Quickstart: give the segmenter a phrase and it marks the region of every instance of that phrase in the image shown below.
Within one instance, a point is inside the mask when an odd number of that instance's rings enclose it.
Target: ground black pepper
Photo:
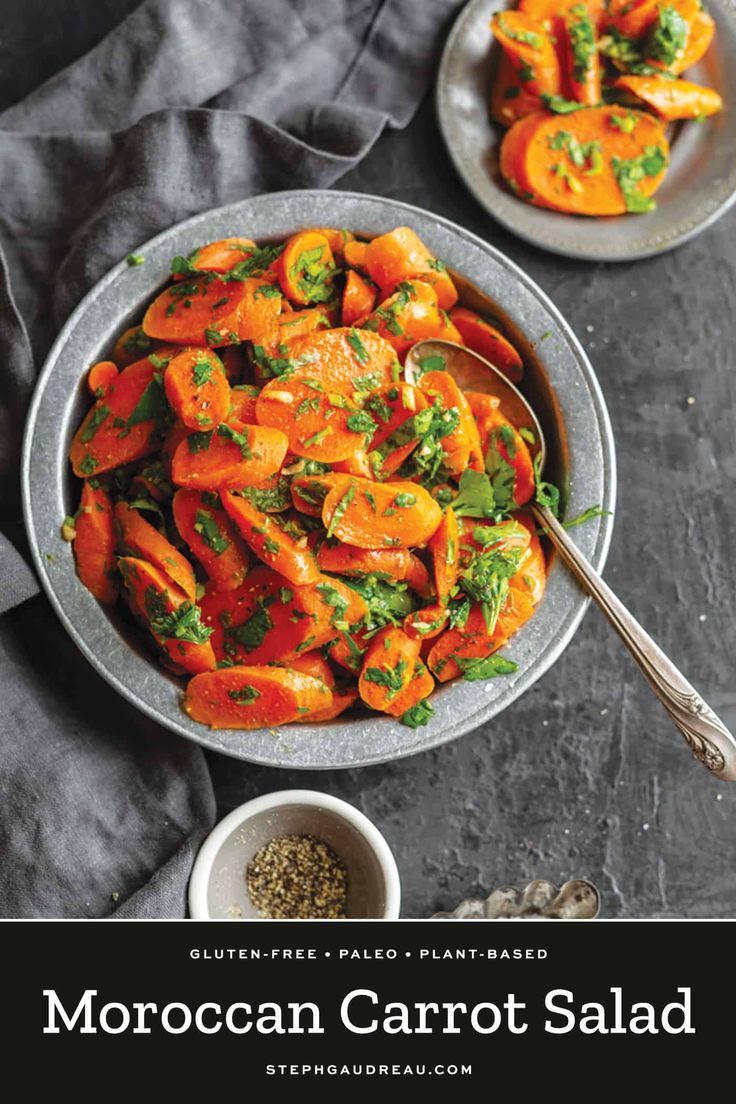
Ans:
[[[246,883],[251,900],[264,918],[283,919],[344,919],[347,896],[347,871],[345,865],[328,844],[314,836],[306,834],[277,837],[262,847],[248,864],[246,872]]]

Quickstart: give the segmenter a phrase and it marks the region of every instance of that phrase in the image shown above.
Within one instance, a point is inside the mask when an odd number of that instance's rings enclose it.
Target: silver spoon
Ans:
[[[684,737],[694,756],[715,775],[723,780],[736,781],[736,740],[720,719],[630,613],[581,553],[569,535],[549,509],[532,502],[528,506],[583,590],[595,601],[631,653],[648,683]],[[448,341],[428,339],[415,344],[406,356],[405,373],[407,381],[414,382],[421,374],[420,361],[429,356],[442,356],[447,369],[462,389],[480,391],[498,396],[502,413],[517,426],[526,426],[534,432],[541,471],[545,470],[546,450],[544,434],[534,411],[522,394],[493,364],[462,346]]]

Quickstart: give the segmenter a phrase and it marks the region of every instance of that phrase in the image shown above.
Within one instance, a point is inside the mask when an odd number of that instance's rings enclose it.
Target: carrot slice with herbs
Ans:
[[[626,37],[635,38],[641,37],[656,19],[662,0],[609,0],[607,7],[606,22],[618,30]]]
[[[694,65],[707,53],[715,33],[715,23],[712,17],[703,10],[698,10],[689,23],[689,31],[684,49],[668,67],[668,71],[677,76]]]
[[[469,466],[483,468],[483,456],[478,428],[467,400],[452,376],[444,370],[426,372],[420,379],[420,387],[431,403],[439,401],[440,409],[458,411],[458,424],[450,433],[441,438],[445,466],[452,475],[458,476]]]
[[[472,607],[463,628],[448,628],[436,639],[428,655],[428,665],[435,677],[442,683],[456,677],[474,660],[485,659],[504,645],[508,640],[534,613],[534,605],[529,596],[519,589],[510,586],[506,600],[493,629],[489,634],[481,608],[477,604]]]
[[[330,319],[325,310],[317,308],[310,308],[305,310],[285,312],[278,318],[278,336],[279,344],[284,343],[288,346],[291,341],[297,338],[311,333],[316,330],[328,329],[330,325]]]
[[[199,431],[189,435],[176,447],[171,464],[172,481],[180,486],[201,490],[236,489],[257,486],[279,470],[286,454],[288,443],[286,436],[281,431],[268,427],[249,425],[232,420],[227,423],[222,423],[213,431]]]
[[[355,235],[350,231],[343,228],[321,227],[313,228],[315,232],[326,238],[334,257],[340,260],[344,257],[345,250],[351,243],[355,241]]]
[[[227,419],[231,402],[231,393],[222,362],[212,350],[198,348],[184,350],[169,361],[164,374],[164,385],[167,398],[180,420],[191,429],[199,430],[210,429]]]
[[[440,524],[427,545],[432,558],[432,568],[437,599],[441,605],[445,605],[457,581],[460,550],[460,535],[457,519],[451,506],[447,506]]]
[[[70,451],[70,457],[75,475],[85,477],[96,475],[131,462],[156,451],[159,444],[155,431],[164,427],[169,411],[160,375],[164,360],[146,358],[123,369],[89,411],[76,433]]]
[[[630,92],[650,108],[662,119],[669,121],[702,118],[719,113],[723,107],[722,98],[715,89],[679,79],[668,79],[664,77],[627,75],[618,78],[614,83],[614,87],[624,89]]]
[[[346,459],[365,447],[376,428],[374,419],[340,391],[330,391],[317,375],[312,378],[277,378],[263,387],[256,404],[256,415],[260,424],[281,430],[288,438],[290,451],[308,459],[329,463]]]
[[[506,53],[501,52],[493,84],[491,98],[491,117],[497,122],[506,127],[529,114],[543,110],[544,105],[540,95],[527,89],[528,70],[514,62]]]
[[[248,500],[225,490],[221,495],[223,506],[246,542],[259,558],[294,584],[299,586],[315,581],[320,573],[314,556],[305,539],[298,541],[282,529],[272,517],[258,510]]]
[[[317,379],[327,391],[339,392],[345,395],[363,397],[372,391],[396,382],[400,375],[400,369],[393,346],[378,334],[355,328],[338,327],[313,332],[290,343],[288,349],[288,360],[285,374],[291,379]]]
[[[233,420],[249,424],[254,424],[256,420],[256,401],[260,391],[258,387],[250,384],[240,384],[231,388],[229,395],[230,405],[227,416],[223,420],[227,421]]]
[[[213,669],[216,662],[215,655],[209,640],[210,631],[202,623],[199,607],[177,587],[154,565],[136,557],[121,557],[118,564],[135,610],[146,623],[155,639],[171,661],[180,669],[194,674]]]
[[[392,345],[401,362],[413,343],[426,338],[437,338],[461,343],[460,335],[447,314],[439,308],[436,294],[432,286],[423,280],[403,281],[391,296],[385,300],[369,315],[360,322],[361,329],[369,330],[377,334]]]
[[[321,569],[326,572],[349,576],[384,575],[396,581],[405,580],[412,569],[411,555],[407,549],[367,549],[341,542],[334,544],[323,542],[317,553],[317,560]]]
[[[534,466],[527,444],[516,429],[497,408],[491,408],[477,423],[480,434],[482,454],[485,458],[485,468],[493,481],[499,499],[499,486],[505,489],[510,505],[521,506],[532,498],[535,492]]]
[[[446,626],[449,615],[449,609],[442,605],[426,606],[407,615],[403,622],[403,629],[408,636],[422,642],[431,640],[441,633]]]
[[[526,139],[518,173],[520,186],[529,191],[535,204],[566,212],[591,216],[646,212],[655,206],[652,196],[662,181],[668,162],[669,148],[662,124],[648,113],[611,106],[582,109],[566,116],[536,116],[531,131],[525,129]],[[527,120],[522,120],[509,130],[503,141],[511,141],[515,127],[529,127]]]
[[[563,30],[563,47],[565,60],[566,92],[570,98],[588,106],[598,105],[601,101],[601,72],[594,19],[586,3],[578,3],[568,8],[562,20]]]
[[[253,256],[257,248],[254,242],[247,238],[231,237],[209,243],[197,248],[188,258],[177,258],[171,263],[175,279],[184,279],[192,275],[192,268],[196,272],[213,272],[219,274],[226,273],[238,264]]]
[[[513,382],[518,383],[523,377],[523,361],[518,351],[499,330],[473,311],[466,308],[455,308],[450,314],[451,320],[461,334],[462,343],[470,349],[488,360]]]
[[[258,729],[297,721],[329,706],[332,701],[332,693],[323,681],[299,671],[276,667],[234,666],[196,676],[189,683],[184,697],[183,708],[191,718],[214,729]]]
[[[370,443],[370,450],[376,450],[395,433],[403,425],[418,412],[428,405],[426,398],[420,389],[409,383],[400,382],[376,392],[368,398],[364,407],[378,425]]]
[[[343,326],[352,326],[360,319],[372,311],[376,303],[377,289],[363,277],[354,268],[347,271],[343,292],[341,317]]]
[[[296,475],[291,481],[290,489],[292,501],[297,510],[312,517],[321,517],[323,503],[328,493],[336,486],[347,486],[350,482],[350,476],[343,473],[330,473],[323,475]]]
[[[157,568],[165,575],[193,601],[196,597],[196,582],[191,564],[159,531],[144,518],[138,510],[131,507],[125,501],[119,501],[114,508],[115,519],[120,533],[120,545],[123,553],[147,561]]]
[[[419,279],[433,287],[440,307],[447,311],[457,302],[458,294],[449,272],[442,261],[434,257],[416,233],[410,227],[398,227],[387,233],[376,237],[367,243],[357,243],[346,251],[346,260],[364,270],[380,290],[382,300],[388,297],[401,282]]]
[[[143,320],[143,330],[148,336],[177,344],[207,346],[213,347],[237,343],[241,338],[239,323],[241,309],[253,291],[250,284],[258,281],[226,281],[206,275],[191,278],[174,284],[160,293],[147,310]]]
[[[359,696],[356,685],[338,686],[334,673],[328,662],[317,653],[312,652],[298,657],[290,662],[291,669],[297,670],[320,680],[328,687],[332,694],[332,704],[311,713],[301,716],[302,723],[315,723],[331,720],[342,714],[355,703]]]
[[[554,95],[560,92],[560,66],[553,42],[544,25],[522,11],[503,11],[495,14],[491,22],[491,27],[504,52],[524,78],[522,87],[529,95],[540,96],[544,93]]]
[[[362,449],[360,449],[351,456],[343,460],[332,462],[332,472],[344,474],[359,476],[370,480],[374,480],[374,473],[367,452]]]
[[[86,588],[102,603],[112,605],[116,602],[118,594],[118,575],[115,555],[116,539],[113,521],[112,505],[109,495],[103,487],[84,481],[79,510],[74,521],[74,537],[73,546],[78,576]]]
[[[419,641],[408,636],[401,628],[387,627],[376,634],[368,645],[364,657],[358,685],[361,698],[370,708],[396,716],[401,716],[412,707],[429,696],[434,687],[434,680],[419,655]]]
[[[303,231],[288,239],[277,263],[279,281],[285,295],[294,303],[305,306],[309,304],[327,302],[333,297],[333,284],[336,267],[331,248],[325,235],[318,231]]]
[[[336,485],[326,496],[322,509],[322,517],[328,536],[336,535],[341,541],[369,549],[421,547],[428,541],[441,521],[441,509],[424,488],[411,482],[373,483],[356,477],[349,480],[348,485]]]
[[[108,388],[116,379],[119,373],[118,367],[114,361],[110,360],[98,362],[90,368],[87,378],[87,382],[88,388],[94,397],[99,399],[103,398]]]
[[[248,550],[220,503],[219,497],[211,492],[200,492],[195,490],[179,489],[174,496],[172,506],[174,520],[179,533],[203,567],[214,585],[224,590],[232,590],[241,585],[248,570],[249,562]]]

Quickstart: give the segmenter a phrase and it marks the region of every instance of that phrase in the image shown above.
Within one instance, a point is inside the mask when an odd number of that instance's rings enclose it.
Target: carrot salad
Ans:
[[[102,604],[123,603],[167,669],[187,680],[182,705],[192,719],[215,728],[248,729],[297,721],[326,722],[358,704],[415,726],[426,724],[434,712],[429,700],[437,681],[485,679],[517,670],[497,652],[532,615],[546,588],[545,557],[530,514],[522,509],[535,495],[553,499],[555,490],[535,477],[533,436],[514,425],[493,395],[460,389],[441,356],[427,356],[409,379],[402,366],[407,350],[421,338],[443,338],[475,349],[517,382],[524,372],[521,355],[491,321],[460,305],[453,277],[410,228],[400,227],[367,242],[332,228],[305,229],[279,244],[256,244],[248,238],[231,237],[172,259],[170,283],[87,377],[93,401],[69,449],[73,472],[82,482],[80,509],[64,521],[64,535],[72,542],[80,580]]]
[[[528,203],[566,213],[593,216],[645,213],[656,208],[653,196],[664,179],[670,158],[666,125],[676,120],[702,120],[722,110],[722,99],[716,91],[682,78],[682,74],[704,56],[714,36],[715,23],[698,0],[546,0],[519,0],[518,9],[495,13],[490,25],[502,51],[492,90],[491,116],[508,129],[500,149],[500,172],[513,191]]]

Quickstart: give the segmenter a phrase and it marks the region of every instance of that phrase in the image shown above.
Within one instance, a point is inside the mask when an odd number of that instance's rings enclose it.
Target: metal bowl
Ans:
[[[167,279],[171,256],[188,253],[202,242],[242,233],[259,240],[282,238],[307,225],[338,225],[371,236],[405,223],[413,227],[436,255],[458,273],[464,302],[494,313],[523,351],[527,365],[525,389],[538,408],[550,448],[550,477],[561,484],[573,515],[596,502],[612,510],[615,494],[615,461],[610,421],[593,369],[573,333],[544,293],[513,263],[479,238],[442,218],[392,200],[334,191],[294,191],[261,196],[199,215],[168,230],[140,248],[146,263],[134,269],[121,262],[85,297],[61,331],[40,377],[27,423],[22,476],[26,524],[37,570],[53,605],[71,637],[93,665],[126,699],[164,726],[211,749],[256,763],[303,769],[352,767],[395,759],[453,740],[501,712],[547,670],[572,638],[588,603],[565,569],[553,562],[545,597],[535,615],[505,650],[520,665],[517,674],[487,682],[460,682],[439,688],[432,697],[437,713],[428,726],[413,730],[388,717],[365,712],[320,725],[298,724],[251,732],[211,731],[187,718],[180,706],[182,685],[157,665],[123,611],[104,609],[77,580],[71,548],[60,539],[60,521],[77,507],[79,490],[66,459],[70,441],[89,400],[84,380],[88,366],[107,354],[120,331],[140,318],[146,304]],[[611,535],[611,518],[598,518],[575,532],[582,549],[599,569],[604,563]]]
[[[671,128],[671,162],[665,179],[656,196],[657,210],[646,214],[603,218],[586,218],[535,208],[512,194],[500,175],[498,157],[503,129],[489,119],[490,90],[499,53],[489,26],[492,12],[516,6],[516,0],[471,0],[460,14],[448,38],[439,69],[436,94],[440,128],[457,171],[480,204],[511,232],[539,247],[564,256],[595,261],[629,261],[663,253],[699,234],[729,209],[736,198],[736,68],[730,61],[736,56],[736,9],[733,0],[707,0],[707,7],[716,22],[716,36],[706,56],[688,72],[687,79],[717,88],[725,101],[726,110],[700,124],[693,122]]]

